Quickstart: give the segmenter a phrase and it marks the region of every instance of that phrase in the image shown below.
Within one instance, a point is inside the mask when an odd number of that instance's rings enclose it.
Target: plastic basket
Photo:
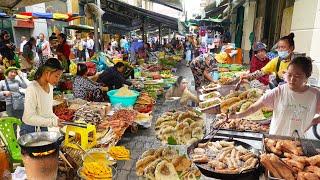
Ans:
[[[113,105],[120,104],[122,106],[127,107],[132,106],[134,105],[136,101],[138,96],[139,96],[139,92],[133,90],[134,95],[132,96],[125,96],[127,97],[121,96],[115,96],[115,94],[119,91],[117,90],[112,90],[108,92],[107,93],[108,97],[109,96],[111,104]]]

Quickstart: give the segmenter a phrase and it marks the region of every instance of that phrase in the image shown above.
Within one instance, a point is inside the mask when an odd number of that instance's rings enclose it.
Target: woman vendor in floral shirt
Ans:
[[[78,63],[77,66],[77,76],[76,76],[74,81],[73,86],[74,97],[86,100],[93,101],[103,101],[104,99],[104,95],[100,92],[103,91],[108,91],[108,87],[103,87],[98,84],[87,77],[88,68],[87,68],[86,64],[82,63]]]
[[[209,54],[203,54],[192,60],[191,64],[190,62],[190,66],[195,82],[195,89],[198,90],[201,86],[202,85],[208,84],[211,82],[213,82],[213,80],[210,74],[213,70],[217,68],[215,59]]]

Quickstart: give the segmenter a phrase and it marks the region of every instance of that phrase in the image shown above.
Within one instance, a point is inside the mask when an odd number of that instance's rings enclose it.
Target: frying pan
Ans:
[[[262,168],[259,162],[255,169],[250,169],[246,171],[244,171],[238,174],[228,174],[218,173],[213,170],[208,164],[203,164],[195,163],[195,164],[199,169],[204,176],[220,179],[233,180],[254,180],[259,179],[259,175],[261,174],[262,170]],[[227,141],[232,141],[235,143],[235,147],[240,145],[244,147],[245,149],[249,150],[258,156],[259,156],[259,151],[250,145],[241,141],[235,140],[231,138],[221,138],[215,137],[217,138],[206,138],[194,143],[187,148],[187,153],[189,158],[192,159],[191,155],[196,147],[197,147],[199,143],[204,143],[210,140],[212,142],[224,140]]]

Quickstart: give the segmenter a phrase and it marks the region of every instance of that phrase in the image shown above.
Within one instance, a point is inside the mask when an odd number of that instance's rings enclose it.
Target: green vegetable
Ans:
[[[274,112],[263,112],[265,118],[267,118],[267,119],[272,117],[273,113]]]
[[[195,109],[194,112],[199,116],[203,115],[202,114],[202,112]]]
[[[168,137],[167,142],[169,145],[177,145],[177,143],[174,137],[173,136],[169,136],[171,137]]]

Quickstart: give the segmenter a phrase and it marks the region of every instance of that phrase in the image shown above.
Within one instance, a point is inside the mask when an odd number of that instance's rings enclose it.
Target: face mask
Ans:
[[[289,56],[289,52],[287,51],[278,51],[278,56],[279,54],[280,59],[284,60]]]

